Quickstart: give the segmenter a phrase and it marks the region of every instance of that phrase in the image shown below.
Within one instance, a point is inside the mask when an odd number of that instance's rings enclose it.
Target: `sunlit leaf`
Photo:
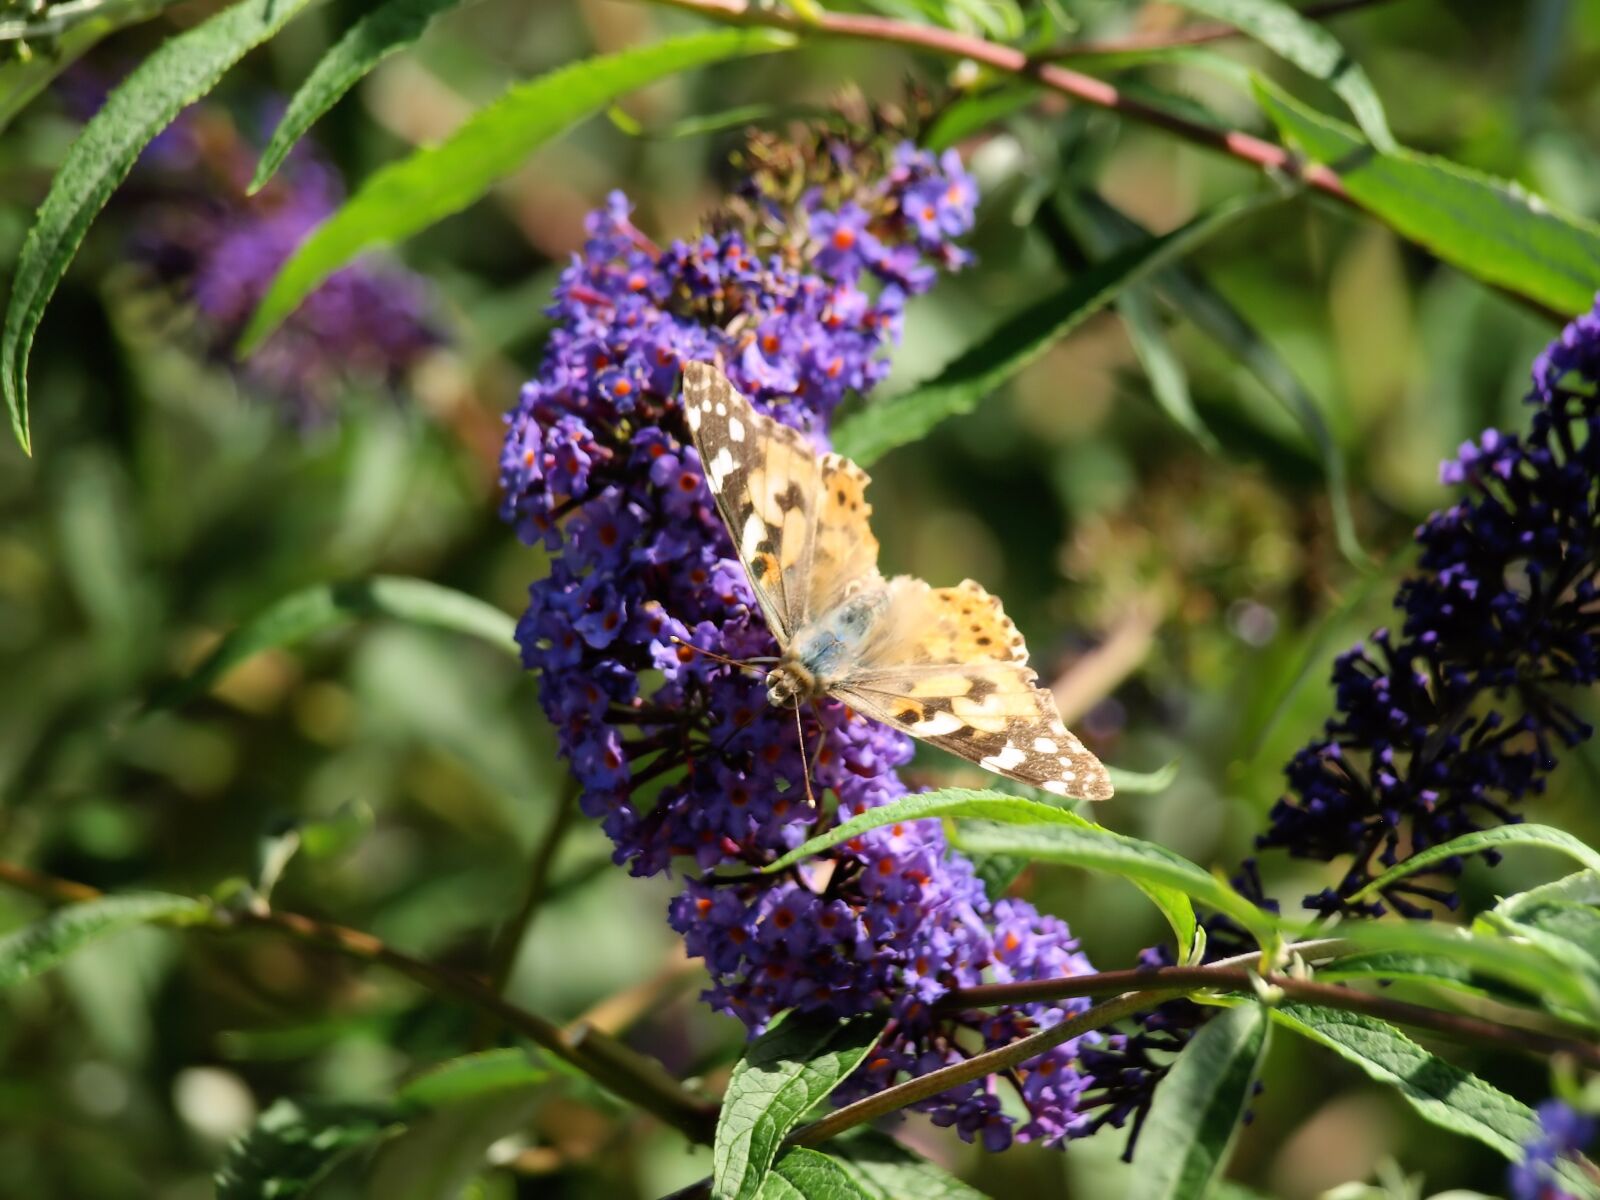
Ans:
[[[1396,148],[1380,100],[1364,70],[1353,61],[1335,36],[1314,20],[1303,16],[1281,0],[1177,0],[1183,7],[1205,14],[1236,28],[1266,46],[1303,71],[1327,85],[1345,101],[1360,128],[1374,146],[1387,151]]]
[[[1222,1171],[1252,1096],[1253,1087],[1267,1048],[1269,1023],[1261,1004],[1249,1003],[1231,1008],[1207,1022],[1183,1050],[1155,1094],[1154,1102],[1141,1131],[1132,1167],[1129,1200],[1203,1200]]]
[[[1182,896],[1191,897],[1226,913],[1264,937],[1271,936],[1274,920],[1211,874],[1166,848],[1110,831],[1058,806],[994,792],[952,788],[908,797],[868,810],[801,845],[764,870],[776,871],[875,828],[913,820],[936,818],[985,822],[959,828],[954,836],[957,845],[969,853],[1007,855],[1080,866],[1123,876],[1151,896],[1173,924],[1181,947],[1187,947],[1193,939],[1193,916]]]
[[[1521,1161],[1524,1146],[1541,1129],[1533,1110],[1468,1072],[1429,1053],[1410,1038],[1381,1020],[1360,1014],[1291,1002],[1272,1008],[1271,1020],[1334,1051],[1380,1084],[1394,1089],[1416,1112],[1431,1123],[1477,1141],[1513,1161]],[[1563,1180],[1583,1197],[1600,1197],[1600,1192],[1576,1164],[1564,1161],[1558,1168]]]
[[[399,241],[472,204],[496,181],[521,165],[537,148],[598,111],[615,98],[672,74],[733,58],[781,51],[793,45],[793,38],[774,30],[722,30],[690,35],[579,62],[514,87],[475,114],[441,143],[418,150],[374,173],[336,212],[310,233],[278,273],[241,338],[240,354],[249,354],[330,275],[366,249]]]
[[[1379,895],[1395,882],[1456,858],[1512,846],[1542,847],[1564,853],[1590,870],[1600,870],[1600,853],[1579,839],[1552,827],[1534,824],[1515,824],[1490,828],[1463,835],[1414,854],[1405,861],[1383,873],[1351,896],[1353,902]]]
[[[1352,199],[1392,228],[1468,274],[1529,299],[1562,315],[1588,311],[1600,286],[1600,226],[1581,218],[1561,213],[1507,181],[1475,172],[1443,159],[1403,149],[1390,154],[1379,153],[1348,126],[1313,111],[1259,78],[1257,98],[1285,138],[1307,158],[1335,169]]]
[[[790,1014],[749,1045],[727,1084],[713,1146],[713,1196],[719,1200],[751,1200],[759,1194],[785,1137],[817,1103],[824,1099],[858,1067],[882,1034],[885,1018],[868,1013],[844,1021],[828,1014]]]
[[[415,42],[438,16],[459,4],[462,0],[386,0],[360,17],[324,55],[295,93],[263,151],[249,189],[253,194],[271,178],[303,134],[363,77],[375,68],[382,60]]]

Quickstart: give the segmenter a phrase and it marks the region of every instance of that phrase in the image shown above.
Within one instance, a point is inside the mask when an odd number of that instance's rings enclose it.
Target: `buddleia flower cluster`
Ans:
[[[1441,466],[1441,480],[1464,491],[1460,501],[1430,515],[1417,530],[1421,569],[1398,588],[1399,630],[1380,630],[1334,661],[1335,711],[1321,735],[1299,751],[1285,769],[1292,791],[1275,805],[1257,848],[1321,862],[1350,861],[1338,884],[1304,897],[1304,906],[1319,913],[1375,918],[1391,907],[1406,918],[1431,915],[1424,902],[1457,906],[1455,889],[1408,878],[1381,889],[1382,901],[1352,898],[1384,871],[1423,850],[1472,831],[1522,820],[1515,806],[1541,791],[1561,749],[1576,746],[1593,733],[1563,696],[1600,678],[1600,622],[1596,615],[1596,569],[1600,552],[1600,304],[1595,309],[1570,323],[1535,361],[1527,401],[1533,416],[1525,436],[1490,429]],[[1083,1062],[1096,1081],[1101,1124],[1133,1121],[1135,1136],[1172,1058],[1209,1014],[1188,1001],[1174,1001],[1142,1016],[1133,1029],[1084,1050]],[[1221,958],[1249,949],[1248,939],[1229,921],[1208,921],[1208,958]],[[1241,894],[1272,911],[1253,858],[1246,860],[1232,882]],[[1464,865],[1458,858],[1438,864],[1439,873],[1454,878]],[[1171,962],[1163,949],[1144,952],[1149,966]]]
[[[1461,501],[1430,516],[1417,531],[1422,571],[1402,584],[1395,601],[1403,615],[1398,630],[1381,630],[1336,660],[1333,676],[1336,710],[1321,736],[1300,750],[1287,769],[1291,792],[1275,806],[1257,846],[1323,862],[1350,860],[1338,883],[1306,898],[1306,906],[1324,914],[1379,915],[1388,905],[1407,917],[1427,914],[1426,901],[1456,906],[1454,888],[1407,879],[1381,889],[1381,900],[1356,901],[1353,894],[1404,858],[1465,833],[1522,819],[1514,808],[1542,788],[1562,749],[1577,746],[1593,733],[1563,697],[1600,679],[1600,634],[1595,617],[1600,495],[1600,314],[1600,308],[1573,321],[1535,363],[1528,401],[1534,412],[1526,435],[1489,430],[1442,467],[1442,480],[1465,489]],[[1442,865],[1445,875],[1460,874],[1457,860]]]
[[[668,919],[712,975],[707,1002],[758,1032],[785,1009],[845,1015],[874,1010],[890,1014],[888,1032],[841,1096],[864,1094],[1058,1022],[1086,1001],[1019,1005],[992,1012],[938,1013],[934,1005],[955,986],[1071,975],[1090,969],[1065,924],[1017,900],[990,901],[969,863],[950,854],[938,825],[926,821],[870,831],[795,869],[769,877],[753,872],[832,824],[907,794],[897,771],[911,756],[909,739],[829,702],[797,732],[795,712],[769,707],[759,678],[698,651],[744,660],[776,650],[709,493],[678,404],[679,372],[687,361],[716,360],[757,407],[827,445],[828,419],[847,392],[867,393],[884,378],[906,299],[967,258],[955,240],[972,227],[977,190],[955,154],[936,157],[908,142],[827,137],[789,155],[761,137],[745,152],[746,183],[700,236],[658,248],[635,224],[620,194],[589,218],[589,242],[562,275],[551,312],[557,323],[538,372],[509,416],[501,470],[505,516],[523,539],[550,552],[549,574],[534,583],[517,635],[590,816],[600,822],[634,875],[685,872]],[[1077,1044],[1070,1041],[1014,1072],[1025,1118],[1004,1112],[995,1080],[975,1082],[922,1104],[935,1121],[997,1150],[1017,1139],[1058,1143],[1086,1125],[1077,1104],[1087,1082],[1076,1068]],[[808,752],[820,804],[808,803],[804,782]]]
[[[234,351],[245,326],[279,270],[303,237],[339,206],[345,192],[338,171],[307,139],[299,142],[271,180],[253,196],[248,193],[258,156],[228,112],[218,104],[201,104],[183,113],[147,147],[115,204],[131,228],[129,253],[151,283],[186,306],[195,316],[193,339],[199,354],[234,373],[247,393],[276,404],[290,424],[304,428],[327,421],[351,387],[394,388],[441,338],[426,281],[393,263],[364,261],[337,272],[314,291],[251,356],[239,362]],[[59,89],[67,107],[86,119],[103,103],[105,84],[97,74],[82,68],[66,75]],[[270,129],[270,119],[253,123]]]

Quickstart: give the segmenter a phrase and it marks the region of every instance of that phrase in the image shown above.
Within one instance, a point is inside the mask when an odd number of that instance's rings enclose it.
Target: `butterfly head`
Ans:
[[[767,673],[766,682],[769,703],[777,707],[791,707],[802,701],[814,698],[818,695],[817,678],[801,664],[787,657]]]

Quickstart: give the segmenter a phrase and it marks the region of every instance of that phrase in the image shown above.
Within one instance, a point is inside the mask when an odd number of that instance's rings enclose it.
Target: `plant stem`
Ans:
[[[379,964],[413,980],[431,993],[450,996],[489,1014],[550,1053],[577,1067],[617,1094],[699,1142],[710,1142],[717,1106],[681,1086],[660,1065],[593,1028],[580,1028],[569,1034],[549,1019],[510,1003],[480,978],[407,955],[368,933],[291,912],[264,909],[235,911],[217,908],[207,921],[182,927],[224,934],[247,929],[267,930],[309,945],[319,946],[360,961]],[[0,881],[55,903],[83,903],[106,894],[90,886],[0,861]]]
[[[974,61],[1001,73],[1026,79],[1082,103],[1113,111],[1266,172],[1302,182],[1309,187],[1353,207],[1365,210],[1344,186],[1337,172],[1326,165],[1308,162],[1283,147],[1242,131],[1218,128],[1129,96],[1112,83],[1028,54],[1019,49],[954,30],[872,15],[823,11],[812,17],[802,17],[790,9],[768,6],[756,0],[644,0],[692,13],[727,25],[772,27],[800,36],[825,36],[905,46],[949,58]],[[1563,323],[1568,317],[1504,284],[1494,288],[1549,320]]]
[[[490,965],[490,981],[495,991],[503,993],[515,967],[518,953],[537,914],[548,894],[551,871],[555,857],[570,827],[576,808],[576,794],[569,785],[564,791],[529,864],[527,886],[521,905],[516,913],[503,927],[491,952]]]
[[[1208,22],[1184,26],[1169,32],[1130,35],[1122,38],[1070,43],[1044,53],[1041,57],[1051,60],[1142,52],[1197,45],[1228,39],[1242,35],[1238,28],[1223,22]],[[1298,15],[1307,20],[1330,17],[1384,3],[1386,0],[1321,0],[1298,10]]]
[[[1226,966],[1142,968],[1094,973],[1080,976],[1016,983],[983,985],[951,991],[935,1007],[951,1010],[1123,993],[1134,987],[1161,1000],[1206,989],[1251,994],[1263,983],[1281,991],[1288,998],[1335,1009],[1356,1012],[1463,1041],[1486,1042],[1540,1054],[1567,1053],[1583,1065],[1600,1069],[1600,1048],[1579,1029],[1571,1039],[1478,1017],[1438,1010],[1343,987],[1274,974],[1264,976],[1240,967]]]
[[[804,19],[787,9],[760,6],[747,0],[650,0],[726,24],[777,28],[800,36],[819,35],[901,45],[952,58],[969,59],[1003,73],[1026,78],[1078,101],[1113,111],[1163,129],[1193,143],[1226,154],[1261,169],[1286,175],[1347,203],[1353,203],[1336,172],[1323,165],[1302,162],[1282,147],[1244,132],[1213,128],[1127,95],[1107,81],[1031,57],[1019,49],[949,29],[865,14],[822,12],[813,20]]]

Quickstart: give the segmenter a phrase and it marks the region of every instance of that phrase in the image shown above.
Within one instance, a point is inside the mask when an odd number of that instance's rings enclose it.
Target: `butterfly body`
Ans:
[[[828,698],[998,773],[1060,795],[1102,800],[1113,792],[1105,767],[1064,727],[1050,692],[1039,687],[1020,634],[994,597],[973,581],[938,590],[909,575],[886,580],[877,568],[878,544],[870,528],[866,473],[839,454],[819,454],[802,433],[760,413],[709,363],[688,363],[684,371],[684,412],[713,497],[782,655],[767,677],[767,699],[778,707]]]
[[[862,657],[889,603],[889,589],[881,583],[866,586],[843,599],[838,605],[799,628],[767,680],[769,702],[778,707],[825,697]]]

